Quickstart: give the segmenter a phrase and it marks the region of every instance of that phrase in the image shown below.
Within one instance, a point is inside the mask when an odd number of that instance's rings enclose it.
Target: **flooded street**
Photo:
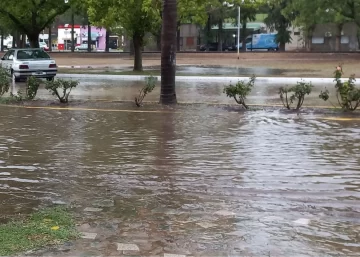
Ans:
[[[79,76],[60,74],[59,77],[67,79],[80,80],[80,85],[71,92],[70,99],[75,100],[93,100],[116,101],[134,101],[140,90],[145,84],[144,79],[141,78],[135,81],[121,79],[121,76],[93,75],[81,75]],[[196,78],[192,77],[180,77],[178,82],[176,91],[178,101],[182,103],[199,103],[222,104],[235,104],[234,100],[226,97],[223,91],[224,87],[230,83],[237,84],[238,78],[218,78],[200,77]],[[251,105],[282,105],[278,94],[280,86],[292,86],[296,84],[297,80],[291,79],[279,81],[272,81],[268,79],[258,78],[255,82],[254,88],[248,97],[247,103]],[[335,95],[335,88],[333,84],[313,81],[314,87],[311,94],[305,98],[304,106],[332,106],[331,103],[336,104],[337,102]],[[159,100],[160,88],[160,82],[158,82],[153,92],[147,95],[144,101],[156,102]],[[52,95],[41,86],[37,94],[37,98],[48,100],[55,99]],[[330,91],[330,102],[325,102],[319,99],[319,93],[326,88]],[[20,89],[25,92],[25,83],[21,82],[16,85],[15,92]]]
[[[80,239],[66,250],[54,251],[62,256],[105,256],[127,254],[117,251],[116,243],[132,243],[139,247],[138,256],[162,256],[166,253],[198,256],[360,256],[360,120],[328,119],[324,116],[312,114],[301,115],[285,113],[278,110],[269,111],[231,112],[221,108],[198,105],[153,112],[136,112],[131,108],[122,112],[78,111],[0,107],[0,200],[2,217],[32,210],[53,203],[70,203],[75,209],[80,231],[98,233],[95,241]],[[196,91],[208,101],[222,102],[221,86],[203,91],[205,85],[178,92],[180,100],[197,100]],[[95,86],[79,87],[74,95],[95,90]],[[85,212],[87,207],[100,208],[98,212]],[[121,86],[115,91],[121,99]],[[102,86],[98,98],[105,97],[100,93],[107,88]],[[47,97],[42,89],[39,96]]]

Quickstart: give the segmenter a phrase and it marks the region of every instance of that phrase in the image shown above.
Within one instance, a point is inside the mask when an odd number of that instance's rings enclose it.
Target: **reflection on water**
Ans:
[[[2,108],[0,126],[0,192],[1,214],[6,215],[27,211],[52,201],[76,202],[82,208],[100,201],[114,200],[114,207],[110,204],[100,218],[104,222],[115,221],[110,229],[117,240],[136,241],[146,250],[141,256],[157,255],[159,247],[164,253],[181,251],[193,256],[270,256],[357,256],[360,252],[359,236],[360,230],[360,175],[359,170],[360,124],[355,121],[327,121],[311,115],[303,116],[262,111],[241,113],[229,113],[224,110],[201,106],[182,109],[177,113],[112,113]]]

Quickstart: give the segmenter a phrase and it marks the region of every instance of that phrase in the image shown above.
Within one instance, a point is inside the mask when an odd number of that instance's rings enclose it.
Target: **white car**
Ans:
[[[57,73],[57,67],[56,63],[44,50],[40,49],[34,49],[29,48],[25,49],[10,49],[1,59],[0,66],[8,70],[11,75],[13,80],[18,81],[25,79],[31,76],[39,78],[45,78],[50,81],[53,80]]]

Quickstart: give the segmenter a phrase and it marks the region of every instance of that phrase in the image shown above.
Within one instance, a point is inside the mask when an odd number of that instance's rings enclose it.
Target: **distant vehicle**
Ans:
[[[6,69],[12,77],[13,80],[17,81],[28,78],[29,76],[33,76],[39,78],[45,78],[50,81],[53,80],[56,75],[57,71],[57,66],[55,61],[42,49],[37,48],[37,49],[26,48],[24,49],[11,49],[2,57],[0,62],[0,66]]]
[[[45,42],[39,42],[39,47],[44,50],[47,51],[49,50],[49,48]]]
[[[210,43],[205,45],[201,45],[200,47],[200,51],[218,51],[218,43],[216,42],[214,43]],[[229,51],[229,46],[224,43],[222,46],[222,51]]]
[[[247,36],[245,40],[246,45],[247,43],[251,43],[252,38],[251,34],[250,36]],[[231,46],[229,50],[233,51],[237,51],[238,48],[236,43],[235,45]],[[242,49],[242,42],[238,43],[240,44],[240,48],[238,49]]]
[[[75,47],[75,51],[87,51],[88,49],[88,44],[86,43],[84,43],[80,45]],[[92,45],[91,48],[92,52],[94,49],[94,48]]]
[[[276,35],[278,34],[256,34],[252,35],[252,42],[247,43],[246,46],[247,50],[250,51],[277,51],[279,50],[279,46],[277,42],[276,41]]]

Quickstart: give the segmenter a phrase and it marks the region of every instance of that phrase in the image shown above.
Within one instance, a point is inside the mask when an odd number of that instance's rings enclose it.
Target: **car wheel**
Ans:
[[[269,48],[268,51],[270,52],[274,52],[276,50],[272,48]]]
[[[54,81],[54,77],[50,77],[45,79],[48,81]]]

